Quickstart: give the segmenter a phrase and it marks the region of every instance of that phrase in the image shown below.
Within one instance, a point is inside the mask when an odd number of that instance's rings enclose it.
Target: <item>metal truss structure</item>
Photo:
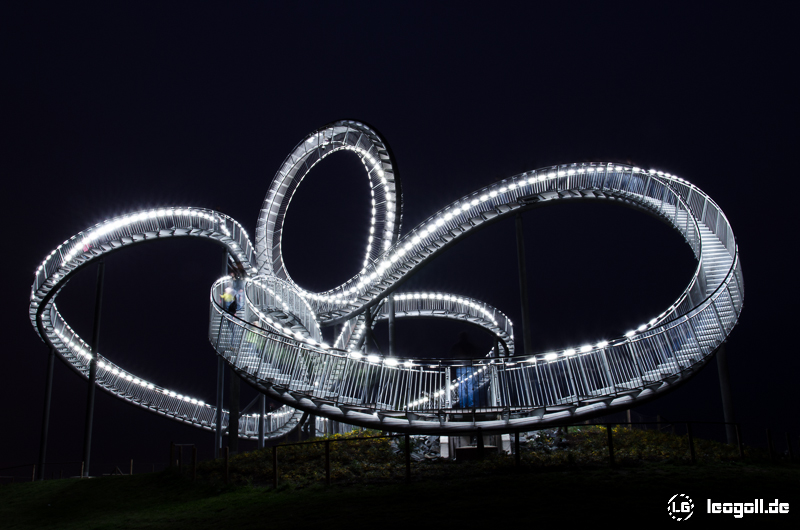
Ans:
[[[245,304],[234,316],[222,308],[221,296],[234,280],[226,276],[213,283],[210,299],[209,340],[217,352],[242,378],[285,406],[268,416],[270,436],[279,436],[296,427],[302,412],[350,424],[398,432],[443,434],[473,431],[504,432],[575,422],[627,408],[656,397],[684,382],[709,360],[730,334],[741,313],[744,291],[738,248],[728,220],[711,198],[690,183],[669,173],[610,163],[580,163],[555,166],[522,173],[480,189],[442,208],[401,238],[402,190],[389,147],[374,129],[357,121],[339,121],[312,132],[291,152],[272,181],[258,219],[254,247],[240,223],[216,211],[190,207],[149,210],[111,219],[73,236],[53,251],[37,269],[31,293],[30,320],[40,336],[81,375],[88,378],[90,363],[97,362],[97,384],[119,398],[183,422],[213,431],[218,413],[227,425],[227,413],[196,399],[145,381],[93,351],[62,318],[55,304],[56,295],[74,273],[104,255],[134,244],[172,237],[198,237],[224,246],[238,269],[245,271]],[[512,323],[502,312],[482,302],[452,293],[399,291],[402,283],[445,249],[491,223],[558,200],[613,201],[650,213],[676,229],[691,247],[698,264],[684,292],[663,312],[617,339],[530,355],[515,355]],[[280,250],[284,219],[294,193],[307,173],[322,159],[339,150],[353,153],[364,164],[372,192],[372,220],[362,269],[343,285],[317,294],[303,289],[290,278]],[[500,347],[477,359],[414,359],[370,354],[364,339],[376,322],[390,317],[421,317],[446,318],[468,322],[492,333]],[[240,437],[257,437],[258,414],[240,419]],[[321,326],[342,325],[332,347],[322,341]]]

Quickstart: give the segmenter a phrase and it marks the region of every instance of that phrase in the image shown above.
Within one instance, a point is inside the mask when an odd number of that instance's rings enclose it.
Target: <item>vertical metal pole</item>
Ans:
[[[369,308],[365,310],[365,323],[364,338],[365,336],[364,345],[364,353],[368,354],[370,350],[372,339],[373,341],[372,330],[372,314]]]
[[[214,454],[215,459],[220,457],[220,453],[222,445],[222,428],[224,392],[224,379],[225,367],[222,357],[218,356],[217,371],[216,405],[217,416],[216,417],[215,443]]]
[[[529,354],[531,350],[532,346],[528,297],[526,264],[525,261],[524,238],[522,218],[521,213],[516,213],[516,238],[518,258],[519,280],[520,287],[521,307],[523,331],[523,354]]]
[[[217,371],[216,400],[216,412],[217,410],[216,422],[214,452],[214,458],[217,459],[220,457],[220,452],[222,445],[222,423],[224,392],[224,362],[222,357],[218,356]],[[227,265],[228,257],[227,250],[223,248],[222,255],[222,261],[221,276],[227,276]],[[223,325],[223,319],[221,316],[220,327]]]
[[[725,345],[723,344],[718,350],[716,354],[718,371],[723,408],[723,416],[726,423],[726,431],[727,443],[733,446],[736,442],[735,428],[733,424],[735,421],[731,390],[730,385],[729,372]]]
[[[98,266],[95,306],[91,351],[91,356],[89,362],[89,382],[86,411],[83,454],[84,470],[85,475],[88,476],[90,472],[90,458],[93,417],[97,371],[97,356],[99,339],[104,277],[104,258],[101,257]]]
[[[389,297],[388,303],[389,307],[388,332],[389,336],[389,357],[396,357],[396,345],[395,322],[395,296],[393,292]]]
[[[39,480],[44,480],[44,471],[47,445],[52,387],[55,353],[54,349],[50,347],[47,364],[46,381],[44,405],[42,421],[40,444],[38,469],[39,467]]]
[[[229,368],[230,380],[230,385],[228,435],[228,446],[233,455],[238,454],[240,408],[239,404],[240,392],[240,379],[235,370]]]
[[[259,401],[259,414],[258,437],[258,448],[263,450],[265,443],[265,432],[266,410],[266,397],[262,394]]]

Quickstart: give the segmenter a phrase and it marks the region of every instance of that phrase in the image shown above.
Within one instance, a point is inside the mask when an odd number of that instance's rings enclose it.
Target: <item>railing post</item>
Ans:
[[[32,467],[31,483],[35,481],[36,473],[36,467],[35,463]]]
[[[410,441],[410,437],[409,433],[404,435],[405,441],[405,453],[406,475],[406,481],[410,481],[411,475],[411,456]]]
[[[692,427],[692,423],[687,423],[687,432],[690,450],[690,456],[691,464],[696,464],[696,456],[693,437]]]
[[[325,439],[325,463],[326,485],[330,486],[331,481],[330,462],[330,441]]]
[[[277,449],[277,445],[272,447],[272,454],[273,476],[273,488],[277,488],[278,484],[278,468]]]
[[[130,468],[129,475],[132,476],[133,474],[133,459],[131,459],[130,462]]]
[[[613,435],[612,428],[611,424],[606,424],[607,436],[607,441],[609,456],[609,462],[611,468],[615,466],[614,454],[613,439]]]

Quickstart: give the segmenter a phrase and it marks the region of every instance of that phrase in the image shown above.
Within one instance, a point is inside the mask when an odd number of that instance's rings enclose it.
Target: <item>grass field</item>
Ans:
[[[755,457],[744,462],[728,457],[724,447],[717,454],[711,445],[698,452],[706,458],[696,465],[687,464],[684,456],[640,446],[618,434],[620,465],[611,469],[599,455],[595,433],[585,431],[551,443],[546,440],[525,449],[520,468],[514,466],[513,457],[499,456],[476,462],[415,461],[410,483],[405,483],[403,458],[385,442],[338,442],[338,450],[332,450],[332,486],[325,488],[320,446],[281,447],[280,484],[277,490],[266,485],[271,474],[271,450],[240,455],[231,460],[231,481],[226,486],[218,462],[201,463],[196,481],[175,471],[129,476],[118,476],[81,480],[68,479],[0,486],[0,528],[40,529],[147,528],[191,529],[304,527],[314,524],[332,528],[386,526],[428,527],[432,524],[494,525],[507,523],[522,524],[677,524],[667,516],[667,501],[676,493],[688,493],[696,504],[694,521],[728,518],[737,524],[799,528],[795,510],[800,511],[800,466],[787,462],[772,464]],[[794,507],[788,515],[752,515],[737,521],[730,515],[706,515],[704,503],[708,500],[736,502],[778,498]],[[672,452],[682,452],[679,440],[672,440]]]

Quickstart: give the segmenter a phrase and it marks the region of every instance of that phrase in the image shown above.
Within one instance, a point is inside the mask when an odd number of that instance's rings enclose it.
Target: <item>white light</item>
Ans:
[[[380,362],[380,358],[379,356],[374,354],[371,354],[367,356],[367,360],[370,362],[376,363]]]
[[[632,330],[625,333],[625,335],[626,337],[630,337],[634,335],[635,334],[635,330]]]
[[[385,364],[390,366],[394,366],[398,365],[398,363],[397,359],[393,358],[386,358],[384,362],[385,362]]]
[[[592,346],[590,345],[585,345],[580,348],[580,352],[583,353],[584,353],[588,352],[592,350]]]
[[[637,328],[637,331],[641,331],[640,332],[645,330],[647,326],[644,324]]]
[[[568,349],[566,350],[565,350],[564,354],[568,356],[574,355],[577,352],[573,349]]]
[[[596,344],[597,349],[598,348],[605,348],[608,344],[608,342],[606,341],[602,341]]]
[[[544,359],[548,361],[553,360],[554,360],[557,358],[557,354],[555,353],[549,353],[544,356]]]

